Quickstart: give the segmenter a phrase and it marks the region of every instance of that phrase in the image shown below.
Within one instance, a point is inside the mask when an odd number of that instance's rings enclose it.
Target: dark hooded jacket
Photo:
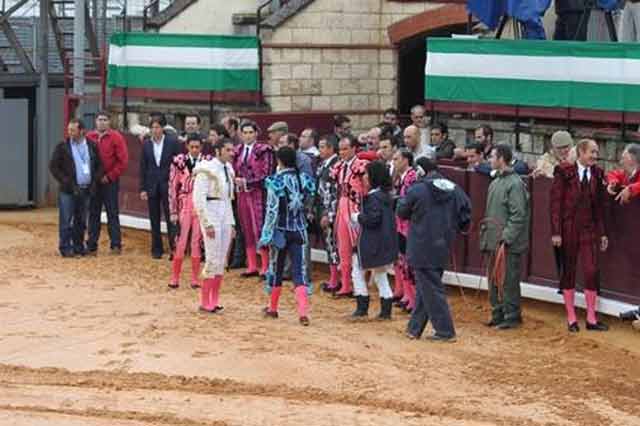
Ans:
[[[457,233],[465,229],[471,221],[471,206],[469,198],[463,190],[457,185],[436,172],[421,178],[410,188],[405,197],[398,200],[397,215],[401,218],[410,220],[410,231],[407,242],[407,256],[409,265],[414,268],[431,269],[443,269],[447,266],[450,250]]]
[[[358,216],[358,222],[361,227],[360,237],[358,243],[358,251],[361,267],[365,269],[376,268],[392,264],[398,258],[398,243],[392,197],[387,191],[378,190],[366,195],[363,200],[361,212]]]

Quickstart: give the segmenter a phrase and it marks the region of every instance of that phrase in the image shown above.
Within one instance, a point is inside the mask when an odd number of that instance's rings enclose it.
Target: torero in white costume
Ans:
[[[233,154],[233,144],[225,139],[217,148],[218,156],[210,161],[203,161],[194,168],[195,179],[193,193],[193,204],[201,226],[206,258],[201,274],[202,281],[200,309],[203,312],[217,313],[223,309],[219,304],[219,294],[227,259],[228,250],[233,237],[235,224],[232,207],[232,203],[234,191],[234,173],[230,161]]]

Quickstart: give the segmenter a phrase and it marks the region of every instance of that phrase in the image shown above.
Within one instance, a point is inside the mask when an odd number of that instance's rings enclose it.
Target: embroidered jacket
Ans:
[[[169,209],[171,215],[176,215],[186,207],[190,206],[190,199],[193,189],[193,181],[194,177],[192,172],[195,165],[191,163],[189,155],[184,154],[180,154],[175,156],[170,167],[169,186]],[[210,157],[205,157],[201,155],[196,159],[196,164],[203,160],[210,160]]]

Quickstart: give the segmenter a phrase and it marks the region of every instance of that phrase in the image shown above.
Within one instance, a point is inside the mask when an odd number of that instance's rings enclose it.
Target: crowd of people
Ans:
[[[574,307],[577,259],[581,259],[587,308],[586,329],[604,331],[609,328],[596,317],[598,264],[596,251],[609,247],[601,211],[608,196],[623,204],[640,194],[640,145],[630,144],[621,156],[622,169],[605,174],[597,165],[598,144],[588,138],[575,143],[568,132],[558,131],[551,137],[551,148],[532,168],[507,144],[496,144],[491,126],[478,126],[470,143],[460,148],[450,139],[446,123],[427,123],[422,105],[411,109],[411,124],[402,129],[396,109],[386,110],[381,124],[355,137],[348,116],[335,116],[333,132],[323,135],[311,127],[295,135],[284,121],[271,123],[264,139],[256,122],[227,117],[203,134],[199,115],[186,116],[184,133],[176,131],[159,112],[150,114],[149,126],[135,129],[142,143],[139,167],[140,198],[147,202],[151,231],[151,257],[160,259],[166,254],[161,231],[162,216],[166,221],[171,268],[168,287],[179,288],[184,257],[191,254],[191,288],[200,289],[199,311],[209,314],[221,312],[220,293],[226,269],[245,268],[240,277],[246,280],[263,280],[268,299],[263,316],[276,319],[284,281],[292,281],[300,324],[310,325],[309,296],[315,292],[311,277],[311,241],[320,239],[329,265],[329,277],[319,288],[337,298],[354,298],[353,320],[368,318],[370,302],[369,284],[376,284],[380,301],[379,320],[390,320],[394,306],[411,315],[406,332],[410,339],[420,338],[429,320],[433,326],[431,340],[450,342],[457,339],[442,279],[455,236],[470,227],[472,206],[466,193],[438,171],[439,160],[466,161],[468,169],[491,178],[486,206],[473,206],[486,212],[480,226],[480,248],[487,260],[491,315],[488,325],[500,331],[521,326],[520,292],[521,260],[529,245],[529,193],[522,175],[553,178],[550,211],[554,247],[562,265],[560,285],[565,302],[568,331],[580,331]],[[86,133],[82,121],[73,119],[68,126],[68,138],[56,147],[49,168],[60,184],[59,198],[60,224],[59,252],[64,258],[97,254],[102,206],[106,208],[112,255],[119,255],[122,249],[118,211],[119,179],[128,164],[127,145],[121,134],[109,127],[109,113],[99,112],[96,117],[96,130]],[[90,231],[85,241],[87,219]]]

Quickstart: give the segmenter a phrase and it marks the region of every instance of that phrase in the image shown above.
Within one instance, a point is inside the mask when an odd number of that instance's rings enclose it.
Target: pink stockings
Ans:
[[[201,289],[201,299],[200,303],[201,307],[207,310],[211,311],[219,307],[219,294],[222,283],[223,277],[222,275],[217,275],[212,278],[208,278],[203,281]]]
[[[575,289],[563,289],[563,295],[568,323],[572,324],[577,322],[577,318],[575,310]],[[596,310],[597,302],[597,292],[594,290],[589,290],[585,289],[584,292],[587,309],[587,323],[592,324],[596,324],[597,322]]]
[[[297,309],[299,317],[306,317],[308,314],[308,299],[306,287],[303,285],[297,285],[295,288],[295,294],[297,305]],[[278,310],[279,299],[281,295],[282,290],[282,286],[272,287],[271,292],[269,308],[268,310],[271,312],[277,312]]]
[[[260,273],[264,275],[267,273],[269,261],[269,256],[268,249],[262,249],[258,252],[255,247],[251,246],[247,246],[245,252],[246,250],[247,264],[247,272],[257,272],[258,270],[257,261],[258,253],[260,254],[261,262],[261,266]]]
[[[172,265],[171,284],[176,286],[179,285],[180,278],[182,267],[183,262],[183,258],[174,257]],[[194,255],[191,259],[192,264],[192,268],[191,279],[192,285],[199,285],[199,276],[201,261],[199,252],[197,257]]]

